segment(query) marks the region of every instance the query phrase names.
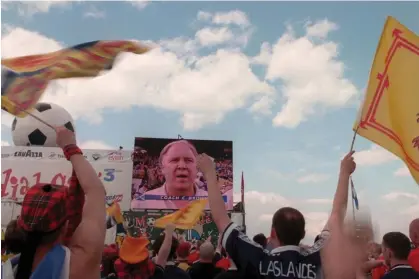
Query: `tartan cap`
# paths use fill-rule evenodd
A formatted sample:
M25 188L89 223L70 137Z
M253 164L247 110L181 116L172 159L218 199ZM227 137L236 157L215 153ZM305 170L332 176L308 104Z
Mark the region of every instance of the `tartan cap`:
M37 184L29 189L24 198L22 204L21 213L17 223L19 227L28 232L42 232L44 233L51 232L59 228L67 219L68 212L67 211L67 205L68 191L67 187L48 184Z

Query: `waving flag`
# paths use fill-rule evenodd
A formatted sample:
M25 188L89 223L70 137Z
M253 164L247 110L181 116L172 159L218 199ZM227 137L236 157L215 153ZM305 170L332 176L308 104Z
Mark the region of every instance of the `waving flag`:
M202 200L196 200L191 202L185 207L180 209L175 212L162 217L156 220L154 226L160 228L165 228L168 223L172 223L176 225L176 228L185 230L189 229L193 229L200 219L202 215L206 205L208 201L206 198Z
M359 203L357 195L352 179L350 179L351 187L352 198L355 209L359 210Z
M30 110L34 107L41 97L50 81L56 79L83 77L92 77L96 76L103 70L111 69L115 59L120 52L131 52L137 54L143 54L150 50L150 48L130 41L92 41L54 52L46 54L33 55L6 59L2 59L2 109L18 117L23 117L27 115L23 110Z
M358 134L390 151L405 162L415 180L419 185L419 66L419 37L392 17L388 17L377 48L364 101L360 110L360 117L356 121L353 128Z

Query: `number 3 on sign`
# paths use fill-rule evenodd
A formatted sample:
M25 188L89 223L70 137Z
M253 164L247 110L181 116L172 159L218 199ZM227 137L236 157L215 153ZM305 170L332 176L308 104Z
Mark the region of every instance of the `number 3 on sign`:
M105 169L104 172L104 178L103 178L106 182L110 182L115 180L115 169Z

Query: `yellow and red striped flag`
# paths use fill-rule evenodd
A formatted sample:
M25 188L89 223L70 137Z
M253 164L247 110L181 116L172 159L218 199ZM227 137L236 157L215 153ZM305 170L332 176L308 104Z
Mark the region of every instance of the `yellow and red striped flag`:
M102 70L111 69L117 55L122 52L131 52L137 54L142 54L148 52L151 48L131 41L92 41L50 53L18 57L6 59L2 59L2 103L1 105L2 109L18 117L23 117L27 115L23 110L31 111L41 97L50 81L56 79L83 77L93 77L98 75Z

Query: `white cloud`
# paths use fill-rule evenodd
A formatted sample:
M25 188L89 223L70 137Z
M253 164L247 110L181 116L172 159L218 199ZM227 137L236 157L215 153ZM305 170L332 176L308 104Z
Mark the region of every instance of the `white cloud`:
M384 215L389 222L394 222L403 224L403 229L401 231L406 233L410 222L419 216L419 195L411 193L403 192L391 192L381 197L386 202L386 210L390 211L384 214L392 214L388 216ZM386 231L384 233L391 230L394 231L387 223ZM397 210L393 209L397 207ZM395 210L396 212L396 217L395 214Z
M111 146L107 144L102 141L98 140L87 140L89 141L85 141L79 144L79 147L82 149L98 149L109 150L113 150L116 148L113 146Z
M25 29L19 27L11 29L8 33L3 36L1 41L2 53L2 58L12 58L10 57L29 55L38 54L60 50L63 46L62 44L52 39L46 37L37 32L29 31ZM32 47L28 47L29 44Z
M197 19L203 21L208 21L212 18L212 14L209 12L203 11L199 11L197 14Z
M267 65L270 63L272 56L272 52L271 45L267 42L263 42L260 49L260 52L257 56L253 57L252 62L256 64Z
M1 113L1 124L6 126L7 128L11 128L14 117L14 116L9 113L2 110Z
M404 166L400 168L395 171L394 175L397 176L410 176L410 172L407 166Z
M357 165L364 166L371 166L378 165L399 159L394 155L383 148L376 145L372 145L370 149L357 152L354 154L354 158L357 164Z
M331 205L333 201L334 200L328 199L309 199L305 201L308 203L323 205Z
M275 104L275 100L271 97L273 96L263 95L265 96L261 96L260 99L255 102L249 109L249 111L256 113L267 115L273 114L271 109L274 104Z
M106 15L105 12L100 10L94 6L91 6L89 10L85 12L83 16L87 18L92 18L96 19L105 18Z
M259 100L264 96L271 96L274 92L270 85L258 78L252 70L250 59L238 49L222 48L205 56L194 53L185 53L181 55L166 48L157 48L145 55L122 54L112 71L96 78L88 79L72 79L56 82L61 88L49 86L44 95L43 101L56 103L65 107L72 115L76 119L81 117L92 123L101 124L103 108L124 109L133 106L150 106L177 112L181 115L181 120L185 129L193 130L200 128L204 125L215 124L221 121L228 112L251 105L253 100ZM13 30L2 38L3 54L7 57L53 51L62 48L61 44L38 33L18 28ZM169 40L165 40L165 47L173 46L177 43L170 44ZM26 48L29 43L32 48Z
M247 108L249 112L265 115L271 115L273 105L277 104L279 99L272 85L260 78L253 72L252 64L267 64L267 78L271 81L281 80L284 85L281 92L286 101L282 109L274 118L273 124L277 126L294 127L311 115L316 107L342 107L356 93L356 89L350 82L343 78L343 63L337 60L337 45L333 42L314 43L308 36L296 38L290 29L272 46L265 42L261 47L260 55L252 58L245 55L240 48L246 44L253 29L244 12L238 11L218 13L199 12L197 17L218 24L231 25L231 27L203 27L193 38L185 37L162 39L157 48L145 55L122 54L112 70L99 77L90 79L69 79L53 83L63 88L49 86L42 100L56 103L65 107L75 119L80 118L95 124L101 123L104 109L124 109L134 106L140 107L147 106L178 112L184 129L196 130L205 125L216 124L223 120L226 114L240 108ZM16 27L2 37L3 57L17 56L54 51L63 47L60 43L41 34ZM209 46L219 44L216 52L200 51L203 46ZM306 26L315 29L316 24L325 25L324 21ZM234 29L234 24L246 27Z
M307 174L298 178L297 181L297 182L302 183L317 183L325 181L329 179L330 175L317 173L310 173L312 174Z
M50 1L44 0L42 1L2 1L1 6L2 4L2 9L8 9L11 7L16 8L19 15L27 17L33 16L34 14L41 13L48 13L53 6L59 6L63 7L67 5L71 4L72 1L64 0L58 0Z
M1 141L1 146L10 146L10 143L6 141Z
M233 10L235 11L211 13L204 11L199 11L197 15L197 19L199 20L206 21L210 21L214 24L221 25L235 25L243 27L246 27L250 25L250 22L247 16L244 12L237 10Z
M237 10L233 11L225 12L219 12L214 14L212 19L213 23L218 24L232 24L240 26L248 26L250 23L247 16L244 12Z
M128 2L138 9L139 10L143 10L149 3L150 5L150 1L146 0L125 0Z
M338 25L332 22L331 22L326 19L323 20L318 22L314 24L310 23L309 22L306 26L306 32L307 36L320 38L322 39L326 38L329 33L338 29Z
M206 46L210 46L224 43L231 40L234 37L233 32L226 27L219 28L215 28L205 27L207 28L200 29L195 35L201 45Z
M342 61L338 60L338 44L332 41L323 41L319 42L312 39L308 32L312 33L317 29L322 29L322 26L328 21L320 21L306 27L307 35L298 38L290 26L273 46L264 44L259 55L254 60L254 62L263 63L267 63L267 71L266 78L273 82L281 82L280 89L285 102L280 110L273 120L273 125L292 128L297 126L320 108L329 108L345 106L349 102L357 95L357 87L344 77L344 65Z

